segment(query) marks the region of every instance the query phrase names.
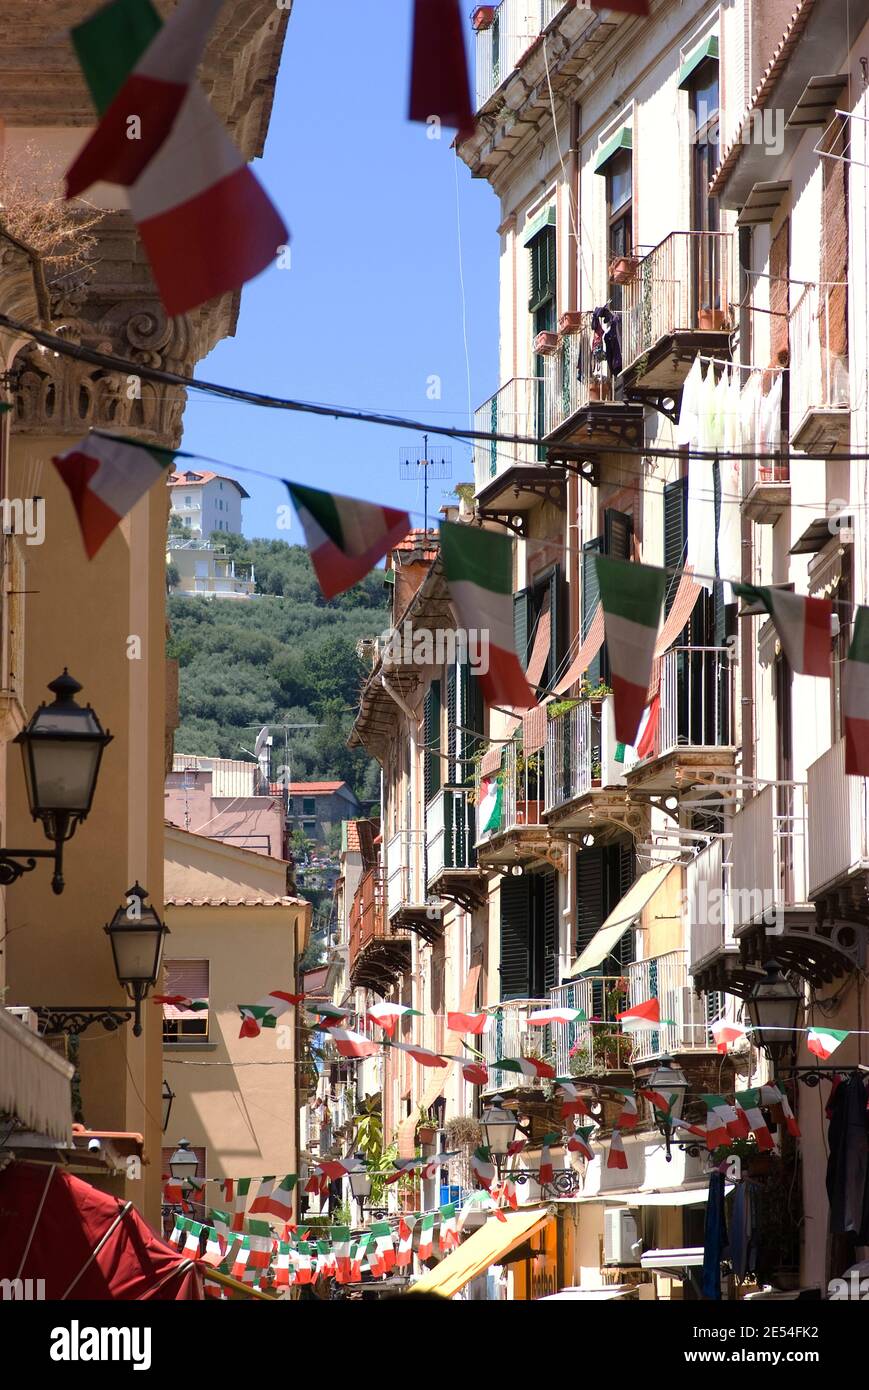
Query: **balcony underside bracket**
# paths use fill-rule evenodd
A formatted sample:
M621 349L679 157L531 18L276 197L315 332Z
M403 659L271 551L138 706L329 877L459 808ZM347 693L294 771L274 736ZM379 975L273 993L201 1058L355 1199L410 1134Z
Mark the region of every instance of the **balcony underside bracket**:
M377 939L370 942L362 950L353 963L350 973L351 983L355 986L374 988L380 990L397 982L410 966L409 943L398 939L393 940Z
M527 534L527 515L520 512L507 512L494 509L478 509L476 514L479 520L493 521L505 527L521 538L525 538Z
M674 424L678 424L680 405L681 391L675 392L643 392L631 389L625 391L625 398L633 403L646 405L669 420Z
M830 984L853 971L861 969L866 954L867 927L856 922L829 919L822 923L812 913L786 910L783 925L771 928L761 921L735 931L744 968L773 958L817 988Z
M459 906L469 913L483 906L487 900L487 892L484 878L481 872L472 875L466 871L453 877L446 873L438 882L436 890L438 897Z
M595 790L558 809L559 822L553 828L565 833L571 831L592 831L599 843L627 832L636 838L648 832L648 816L646 806L632 802L627 803L623 792L609 797L605 791Z
M859 873L846 884L829 891L814 901L820 925L837 921L855 924L862 927L869 927L869 882L865 873Z
M548 462L566 462L587 456L587 452L605 452L607 443L615 445L641 448L643 444L644 420L642 411L633 407L647 404L645 398L636 401L626 396L627 404L614 403L590 404L578 412L564 425L559 428L560 441L551 441L548 446Z

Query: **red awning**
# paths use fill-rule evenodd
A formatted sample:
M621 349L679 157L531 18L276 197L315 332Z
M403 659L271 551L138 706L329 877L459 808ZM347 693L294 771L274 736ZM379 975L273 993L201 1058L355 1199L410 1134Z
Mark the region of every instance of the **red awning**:
M158 1236L131 1205L55 1167L16 1161L0 1173L0 1209L4 1214L0 1227L0 1279L45 1280L45 1300L198 1300L203 1298L203 1269Z

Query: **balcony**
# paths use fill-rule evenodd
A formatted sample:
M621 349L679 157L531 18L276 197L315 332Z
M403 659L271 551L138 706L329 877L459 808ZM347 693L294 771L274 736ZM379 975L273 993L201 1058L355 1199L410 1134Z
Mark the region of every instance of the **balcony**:
M476 441L474 448L474 470L478 512L484 518L499 521L518 534L526 534L527 513L542 501L550 501L562 508L565 504L564 471L545 464L542 444L516 444ZM545 416L545 378L512 378L475 411L474 428L475 432L538 438L543 435Z
M426 878L429 893L457 902L469 911L485 902L485 888L482 874L478 867L475 847L475 809L466 794L442 791L428 802L426 810Z
M652 752L627 771L626 780L631 788L654 792L675 792L703 780L716 772L730 771L734 764L734 678L729 649L721 647L673 647L661 659L659 702L657 714L653 708L649 717L655 719Z
M542 1078L526 1078L517 1073L495 1068L494 1063L500 1058L538 1057L548 1059L550 1029L527 1024L528 1013L547 1008L550 1000L544 999L519 999L501 1003L490 1027L479 1039L479 1049L489 1073L489 1080L483 1088L484 1093L505 1092L518 1088L542 1091L545 1083Z
M633 1067L663 1056L713 1050L715 1046L709 1027L716 1014L708 1018L706 996L698 998L691 986L687 965L687 952L682 949L629 964L627 968L628 988L628 1003L623 1007L632 1007L653 997L659 999L661 1019L672 1020L656 1029L643 1029L634 1034L631 1061Z
M626 773L635 761L635 751L619 744L615 736L613 696L607 695L601 699L585 700L548 723L544 812L550 824L557 822L559 830L586 828L600 817L602 806L611 802L613 810L624 814Z
M519 65L524 55L565 4L565 0L502 0L499 5L477 6L475 11L476 43L476 110L480 110L497 90L512 74Z
M348 960L351 984L355 987L367 987L381 992L397 981L410 965L409 942L395 936L389 929L384 910L385 899L383 870L378 867L369 870L362 876L353 898L349 914Z
M710 232L673 232L640 261L635 278L623 287L622 328L623 385L630 391L650 395L666 395L681 389L695 353L701 350L729 356L729 331L732 327L732 306L734 298L733 239L730 233Z
M719 992L744 998L762 975L760 968L745 964L734 936L734 925L731 892L732 868L729 835L714 840L686 866L686 889L689 926L688 951L689 971L696 991L708 994Z
M518 864L528 867L547 864L559 868L563 851L553 842L549 829L544 823L547 753L546 747L526 757L519 742L514 740L504 746L501 770L498 775L502 784L500 816L497 823L484 831L478 829L475 849L480 866L494 868ZM480 805L480 775L478 770L476 777L476 806Z
M845 743L841 739L808 768L808 897L815 904L821 931L840 957L843 969L862 968L865 958L867 927L869 923L869 780L845 774Z
M808 286L790 314L789 327L790 349L790 400L791 444L798 449L828 449L847 448L850 440L850 402L849 369L846 348L847 290L843 284L823 288Z
M588 321L584 326L560 334L558 350L545 358L544 377L544 416L543 425L549 457L559 457L562 448L603 449L614 444L639 446L642 442L643 410L641 406L602 398L603 387L600 379L593 376L591 351L592 339L590 315L583 315ZM595 482L595 476L588 462L583 460L590 472L581 474Z
M790 475L789 458L768 454L743 461L743 492L742 511L749 519L760 525L774 525L790 504ZM760 392L760 373L753 373L743 388L743 392Z
M386 917L393 931L402 929L415 931L431 942L441 936L440 911L429 902L426 886L426 833L422 830L408 829L391 836L386 849Z
M550 1007L584 1010L587 1019L600 1022L579 1022L567 1025L553 1025L550 1030L552 1036L551 1051L553 1063L559 1077L598 1078L618 1072L629 1072L634 1039L621 1031L615 1015L626 1005L618 986L623 985L624 977L590 975L550 990Z

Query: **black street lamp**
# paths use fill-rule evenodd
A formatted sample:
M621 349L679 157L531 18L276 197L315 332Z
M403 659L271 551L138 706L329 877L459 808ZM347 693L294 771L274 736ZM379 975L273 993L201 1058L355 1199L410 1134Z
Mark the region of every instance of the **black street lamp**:
M503 1098L499 1095L495 1095L487 1108L483 1110L480 1121L486 1146L494 1159L499 1172L519 1129L515 1114L506 1110L503 1105Z
M663 1056L658 1066L645 1082L644 1088L659 1093L668 1104L666 1110L656 1108L658 1126L665 1139L667 1163L672 1161L671 1146L673 1129L682 1117L684 1103L690 1084L682 1069L675 1065L670 1057Z
M179 1142L177 1148L168 1161L171 1175L175 1180L182 1183L191 1179L196 1176L198 1165L197 1156L192 1151L188 1140L182 1138Z
M755 984L746 1001L752 1028L752 1041L767 1052L773 1062L780 1062L787 1051L793 1048L802 1000L801 995L783 974L778 961L771 959L766 962L764 977Z
M47 838L55 843L53 849L3 849L0 853L0 885L7 886L35 868L37 858L54 858L53 891L60 895L64 886L62 863L63 846L90 811L103 751L112 738L89 705L83 708L74 699L82 687L65 671L47 687L56 696L51 704L41 704L24 730L13 741L21 746L27 795L33 821L40 820Z
M141 1033L140 1011L142 1002L159 977L164 940L169 931L152 906L144 904L148 893L137 882L127 893L127 903L116 911L111 922L103 928L110 938L117 977L134 1003L134 1035L138 1037Z
M352 1167L348 1172L348 1176L352 1195L359 1205L360 1221L363 1217L363 1208L365 1200L370 1196L372 1184L371 1175L364 1163L364 1155L357 1152L354 1156L357 1166Z

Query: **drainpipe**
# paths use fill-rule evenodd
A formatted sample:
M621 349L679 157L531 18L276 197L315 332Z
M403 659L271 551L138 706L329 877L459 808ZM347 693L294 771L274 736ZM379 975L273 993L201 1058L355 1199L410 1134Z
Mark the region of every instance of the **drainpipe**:
M568 310L575 311L579 309L578 294L579 234L580 224L580 134L582 115L582 108L580 102L574 102L571 109L569 183L568 192L569 208L571 216L568 238L568 243L572 248L568 266Z

